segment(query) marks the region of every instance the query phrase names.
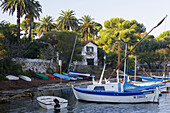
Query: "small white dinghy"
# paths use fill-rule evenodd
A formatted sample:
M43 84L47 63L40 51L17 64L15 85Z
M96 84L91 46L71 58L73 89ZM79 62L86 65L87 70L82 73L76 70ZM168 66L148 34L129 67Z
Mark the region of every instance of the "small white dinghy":
M26 81L27 81L31 82L31 78L23 75L18 75L18 77Z
M45 109L59 109L67 107L68 102L69 101L62 98L54 96L39 96L41 97L37 97L37 100L40 106Z
M12 75L8 75L5 77L11 81L19 80L19 77Z

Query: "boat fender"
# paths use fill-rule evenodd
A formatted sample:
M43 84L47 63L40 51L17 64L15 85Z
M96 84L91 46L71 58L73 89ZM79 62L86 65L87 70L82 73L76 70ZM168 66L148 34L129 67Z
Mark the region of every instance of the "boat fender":
M60 108L59 100L55 98L53 101L55 102L54 109Z

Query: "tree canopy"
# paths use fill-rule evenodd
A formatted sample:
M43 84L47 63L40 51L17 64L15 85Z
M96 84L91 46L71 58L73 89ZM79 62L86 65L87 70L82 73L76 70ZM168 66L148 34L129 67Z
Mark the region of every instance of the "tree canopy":
M156 36L156 40L158 40L166 38L170 38L170 30L166 31L162 33L157 37Z
M55 18L51 18L53 17L51 16L46 15L46 16L40 19L40 23L37 29L38 29L39 32L44 31L42 32L47 32L53 30L51 29L55 28L55 24L53 23L54 19Z
M63 71L66 71L71 57L71 52L72 54L73 47L77 33L73 32L65 31L61 32L54 30L53 30L49 32L44 34L40 40L41 41L46 42L50 44L51 44L52 47L55 53L55 55L59 54L60 58L61 61L62 59L62 62L64 69ZM81 61L82 57L81 56L81 43L79 39L79 37L76 44L75 52L74 50L73 60L75 61L78 60L76 61ZM56 59L56 55L54 59L55 61ZM48 52L50 52L49 50Z
M108 53L112 51L112 52L114 52L110 49L113 44L113 42L114 44L119 37L123 42L127 42L130 47L134 45L141 37L140 34L144 32L145 32L146 29L143 24L139 23L135 20L130 20L132 21L126 20L125 20L122 18L111 18L111 19L104 22L104 25L105 29L100 30L100 33L99 31L101 37L100 40L97 41L97 45L98 44Z
M61 10L62 14L61 12L60 15L57 20L57 28L61 30L71 30L69 29L73 30L77 30L78 28L78 20L75 16L75 15L74 11L69 9L69 10L64 11L66 12L62 11Z
M168 59L170 57L169 52L170 54L170 50L168 46L170 44L170 40L169 42L160 40L150 39L146 39L142 41L141 44L139 44L135 50L135 53L138 57L138 61L143 64L145 63L149 66L147 67L151 69L155 68L159 68L161 64L162 63L164 58L164 53L166 57L167 56Z
M17 9L17 40L21 39L20 38L20 20L21 16L23 16L25 14L30 14L30 10L32 13L33 14L37 15L38 13L35 12L40 10L39 9L39 7L37 10L37 5L38 3L36 1L32 0L0 0L2 1L2 5L1 3L0 7L2 7L3 13L9 11L9 15L12 14L12 16Z
M102 25L94 21L93 20L95 19L90 17L92 16L86 15L84 16L80 19L79 18L80 22L80 28L79 32L81 33L81 37L84 38L86 39L84 40L88 40L88 38L93 38L91 37L97 36L97 34L100 30L101 28L102 30Z

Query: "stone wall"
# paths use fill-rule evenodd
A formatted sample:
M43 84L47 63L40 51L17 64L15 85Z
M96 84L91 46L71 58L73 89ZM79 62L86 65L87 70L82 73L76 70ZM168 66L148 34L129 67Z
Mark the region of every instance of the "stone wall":
M52 61L48 60L36 59L29 59L17 58L13 58L12 60L17 62L18 63L22 65L22 70L24 71L28 70L32 70L32 71L40 73L47 72L48 69L52 69L54 72L56 69L56 63L55 65Z

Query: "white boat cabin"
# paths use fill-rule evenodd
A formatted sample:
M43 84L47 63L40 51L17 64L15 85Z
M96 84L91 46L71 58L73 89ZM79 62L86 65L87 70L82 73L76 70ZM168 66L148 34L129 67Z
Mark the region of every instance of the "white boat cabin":
M87 88L87 90L93 90L106 91L110 91L121 92L125 91L123 89L123 84L121 83L111 83L109 84L97 84L89 85Z

